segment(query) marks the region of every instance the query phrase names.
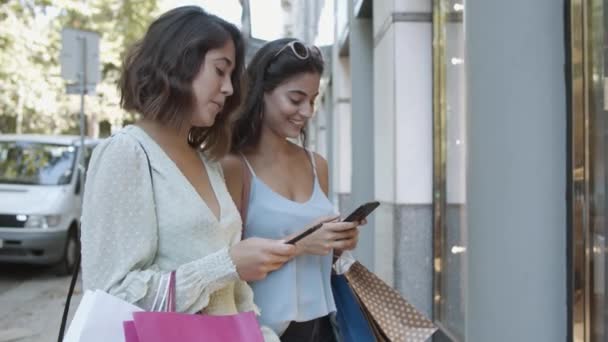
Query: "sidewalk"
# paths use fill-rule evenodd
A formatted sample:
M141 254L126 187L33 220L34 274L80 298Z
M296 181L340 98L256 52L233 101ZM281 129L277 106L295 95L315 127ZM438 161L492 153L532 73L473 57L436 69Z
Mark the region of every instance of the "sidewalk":
M61 318L70 281L70 277L57 277L52 274L40 279L23 283L5 292L0 295L0 342L53 342L57 339ZM71 305L70 320L81 298L81 285L78 284Z

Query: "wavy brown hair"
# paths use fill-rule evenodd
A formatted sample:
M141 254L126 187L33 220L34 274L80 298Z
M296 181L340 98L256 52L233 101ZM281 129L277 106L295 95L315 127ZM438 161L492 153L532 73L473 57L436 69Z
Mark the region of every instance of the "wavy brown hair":
M305 47L310 50L308 58L303 59L296 57L289 48L282 50L288 44L297 39L291 38L284 38L268 42L258 50L247 67L243 81L243 88L246 95L244 101L233 126L231 152L236 153L257 145L260 139L263 120L264 104L264 93L272 91L290 78L302 73L317 73L321 75L324 69L324 61L319 49L315 47ZM301 138L304 146L306 143L306 132L303 128Z
M144 118L177 127L185 124L192 114L195 102L192 86L193 81L199 71L207 52L224 46L231 39L235 46L235 67L231 77L234 90L233 94L227 98L221 113L217 115L214 125L210 127L194 127L189 130L188 142L192 147L200 148L213 159L219 159L229 152L231 139L230 116L240 104L242 94L240 87L244 61L244 44L242 36L237 27L197 6L185 6L168 11L153 22L142 39L131 47L126 55L119 84L121 95L121 105L125 110L140 113Z

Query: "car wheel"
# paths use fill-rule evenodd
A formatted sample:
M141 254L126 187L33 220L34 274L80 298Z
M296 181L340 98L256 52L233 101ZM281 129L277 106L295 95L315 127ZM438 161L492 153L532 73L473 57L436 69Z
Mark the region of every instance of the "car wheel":
M80 242L78 238L77 233L75 229L71 229L68 234L68 238L66 244L63 258L61 262L61 271L62 275L68 275L72 274L76 266L76 263L80 253Z

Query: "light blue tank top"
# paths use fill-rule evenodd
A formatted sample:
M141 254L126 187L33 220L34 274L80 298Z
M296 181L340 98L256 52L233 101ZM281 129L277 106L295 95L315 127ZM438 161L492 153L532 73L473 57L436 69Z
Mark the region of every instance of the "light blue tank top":
M250 284L254 292L254 300L261 310L260 324L271 327L279 336L283 333L291 321L303 322L325 316L336 310L330 282L332 262L331 252L328 256L304 255L299 256L287 263L280 269L271 273L264 279ZM288 235L301 230L317 219L336 214L335 209L319 185L314 156L310 153L310 158L314 172L314 188L310 199L303 203L292 201L277 193L257 177L249 162L243 157L251 173L252 177L247 217L243 237L259 237L273 239L282 239Z

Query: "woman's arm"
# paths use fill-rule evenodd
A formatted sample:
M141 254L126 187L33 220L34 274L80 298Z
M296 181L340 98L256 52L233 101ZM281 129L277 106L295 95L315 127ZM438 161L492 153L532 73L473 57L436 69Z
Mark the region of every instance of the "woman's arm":
M317 172L319 183L322 189L327 197L329 193L329 176L328 163L323 157L316 153L313 153L313 157L315 158L315 163L317 168Z
M221 164L226 184L229 192L240 213L243 202L242 204L243 181L244 171L248 171L243 164L242 160L239 156L230 154L221 160Z

